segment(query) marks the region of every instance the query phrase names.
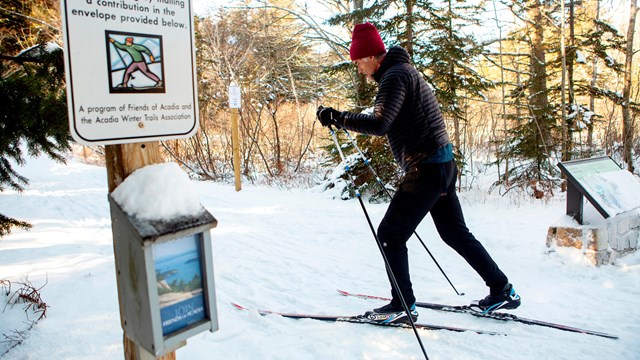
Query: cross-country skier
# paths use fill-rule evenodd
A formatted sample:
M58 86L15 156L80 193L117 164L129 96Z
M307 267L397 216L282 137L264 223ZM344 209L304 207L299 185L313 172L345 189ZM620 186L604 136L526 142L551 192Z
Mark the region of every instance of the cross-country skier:
M521 301L508 279L481 244L467 228L455 186L458 171L442 114L433 92L420 73L411 65L408 53L402 47L391 47L388 52L375 26L370 23L356 24L353 31L350 57L360 73L379 84L372 114L361 114L320 107L317 116L323 126L335 126L369 135L386 136L395 159L405 173L377 230L377 235L399 288L414 321L418 318L410 276L406 243L426 214L430 213L437 230L443 241L461 255L481 277L489 288L489 295L473 304L486 311L517 308ZM399 295L392 286L392 300L389 304L366 312L365 316L378 322L409 322Z

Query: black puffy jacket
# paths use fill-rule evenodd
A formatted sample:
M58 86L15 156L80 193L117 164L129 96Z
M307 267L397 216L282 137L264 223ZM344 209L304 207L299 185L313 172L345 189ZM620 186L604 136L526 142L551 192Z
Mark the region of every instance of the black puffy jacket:
M401 47L391 47L373 77L378 82L379 86L375 101L373 114L360 114L344 112L341 117L341 122L344 128L369 135L387 136L388 141L396 162L406 171L410 168L437 151L442 146L447 144L449 140L442 114L433 92L422 76L410 63L409 54Z

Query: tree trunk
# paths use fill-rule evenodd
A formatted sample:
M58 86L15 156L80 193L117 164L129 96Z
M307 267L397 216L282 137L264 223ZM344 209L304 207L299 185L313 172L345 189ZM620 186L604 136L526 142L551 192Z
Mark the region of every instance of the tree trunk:
M413 13L414 1L410 0L406 0L406 8L407 14L406 12L407 25L406 23L407 31L407 40L406 49L409 54L410 58L413 59L414 53L413 45L414 41L413 29L415 25L414 26L413 19Z
M632 70L633 50L633 46L635 27L636 18L638 10L637 5L637 0L630 0L630 15L627 36L627 41L626 56L624 70L624 83L622 108L623 126L623 158L627 165L627 169L632 173L634 170L632 153L633 147L634 134L633 127L633 122L631 116L629 103L630 99Z
M569 0L569 48L567 52L567 68L568 88L569 104L573 104L576 103L574 93L574 68L576 60L575 30L575 5L574 0ZM569 128L570 134L573 128Z
M548 156L548 148L551 144L551 137L549 121L549 107L547 89L547 80L544 38L544 26L547 22L544 18L542 4L530 8L530 19L532 19L533 32L531 35L531 47L530 68L531 74L530 97L530 102L531 112L537 127L538 133L538 147L537 154L538 172L537 177L541 177L541 167L545 157Z
M505 149L507 149L509 140L507 135L508 131L508 127L506 105L505 75L505 71L502 41L502 26L499 21L496 4L496 0L493 0L494 17L499 33L499 60L500 66L501 88L501 102L502 114L501 112L504 137L504 143ZM505 165L504 174L505 188L509 188L509 154L506 150L504 153L504 167ZM500 160L498 156L498 174L500 180Z
M455 109L452 113L451 120L453 121L454 129L453 139L455 148L463 155L463 148L461 132L461 119L458 112ZM448 90L451 94L451 101L450 105L458 106L457 101L458 97L456 93L457 89L455 85L455 62L449 62L448 73L450 87ZM453 20L452 16L453 12L452 5L452 0L448 0L448 10L450 15L447 30L449 39L453 40ZM462 171L458 171L458 190L461 190Z
M273 149L271 150L275 158L275 165L276 173L279 175L283 173L284 167L282 163L282 151L281 146L280 131L278 122L277 117L277 107L271 115L271 119L274 127L273 133L274 137L274 142ZM280 102L276 100L276 108Z
M567 106L572 103L566 101L567 72L568 73L566 42L566 37L565 14L564 1L561 1L561 15L560 19L561 25L560 43L561 53L562 72L561 81L561 121L562 137L561 141L562 147L562 160L566 161L570 160L570 148L569 144L570 132L570 126L571 122L567 117Z
M364 74L359 74L357 68L354 71L354 77L356 80L356 105L358 108L358 110L361 110L368 106L367 99L364 99L364 97L366 86L366 78ZM354 10L363 10L364 1L362 0L354 0ZM365 19L361 18L355 19L356 24L363 23Z
M593 155L593 141L594 127L593 120L590 120L587 126L587 156ZM597 81L597 73L598 57L593 55L593 66L591 84L591 89L595 88ZM594 93L590 90L590 111L595 114L595 97ZM597 22L600 18L600 0L596 0L596 10L595 19Z

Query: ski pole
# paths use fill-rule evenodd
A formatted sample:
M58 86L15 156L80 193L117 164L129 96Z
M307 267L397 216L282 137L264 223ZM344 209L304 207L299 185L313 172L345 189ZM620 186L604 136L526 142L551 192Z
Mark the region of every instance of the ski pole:
M389 191L386 187L369 161L361 150L356 143L356 142L350 134L346 129L342 129L349 139L352 144L359 154L362 159L368 167L373 176L375 177L377 182L382 188L385 192L388 197L393 198ZM414 234L420 242L429 255L457 295L462 296L466 293L460 293L452 283L442 268L428 248L424 242L414 229Z
M331 126L329 126L330 133L338 151L341 159L345 164L345 169L349 175L351 181L354 186L357 198L364 213L366 219L376 241L377 245L384 260L386 269L387 270L393 286L401 301L400 301L407 314L408 319L420 346L426 360L428 360L428 355L419 335L411 314L411 312L401 292L395 276L391 268L388 260L385 254L381 243L377 235L371 220L365 206L360 193L355 183L355 176L351 173L350 168L342 151L335 132Z

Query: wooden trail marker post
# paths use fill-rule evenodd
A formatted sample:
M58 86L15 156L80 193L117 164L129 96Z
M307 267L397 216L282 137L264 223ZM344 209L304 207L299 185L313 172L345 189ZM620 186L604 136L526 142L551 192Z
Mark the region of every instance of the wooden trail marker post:
M190 0L178 2L150 2L126 1L127 8L89 0L61 0L60 8L65 49L65 63L70 132L77 142L86 146L105 145L109 194L136 170L145 166L163 162L159 147L159 140L193 137L199 127L192 5ZM144 348L124 332L123 342L125 360L176 359L174 349L186 342L185 337L206 328L213 331L217 328L217 313L209 301L206 305L206 321L160 337L159 351L155 345ZM123 312L124 297L121 293L123 281L129 281L130 276L117 276L121 319L123 332L127 321ZM129 268L128 264L119 264L118 252L120 241L130 239L118 239L114 226L114 252L117 271ZM203 244L209 240L208 230L202 231L203 225L197 230L202 232L194 236ZM154 339L158 338L156 331L159 315L153 313L152 324L142 328L153 328ZM204 253L200 261L211 266L211 257ZM211 290L205 289L207 301L216 300ZM177 237L190 230L182 228L176 231ZM207 212L212 226L216 221ZM153 303L150 308L157 309L159 304Z
M241 106L241 90L239 86L232 84L229 88L229 105L231 109L232 146L233 154L233 163L235 183L236 192L241 190L241 176L239 148L239 135L238 114L238 110Z

